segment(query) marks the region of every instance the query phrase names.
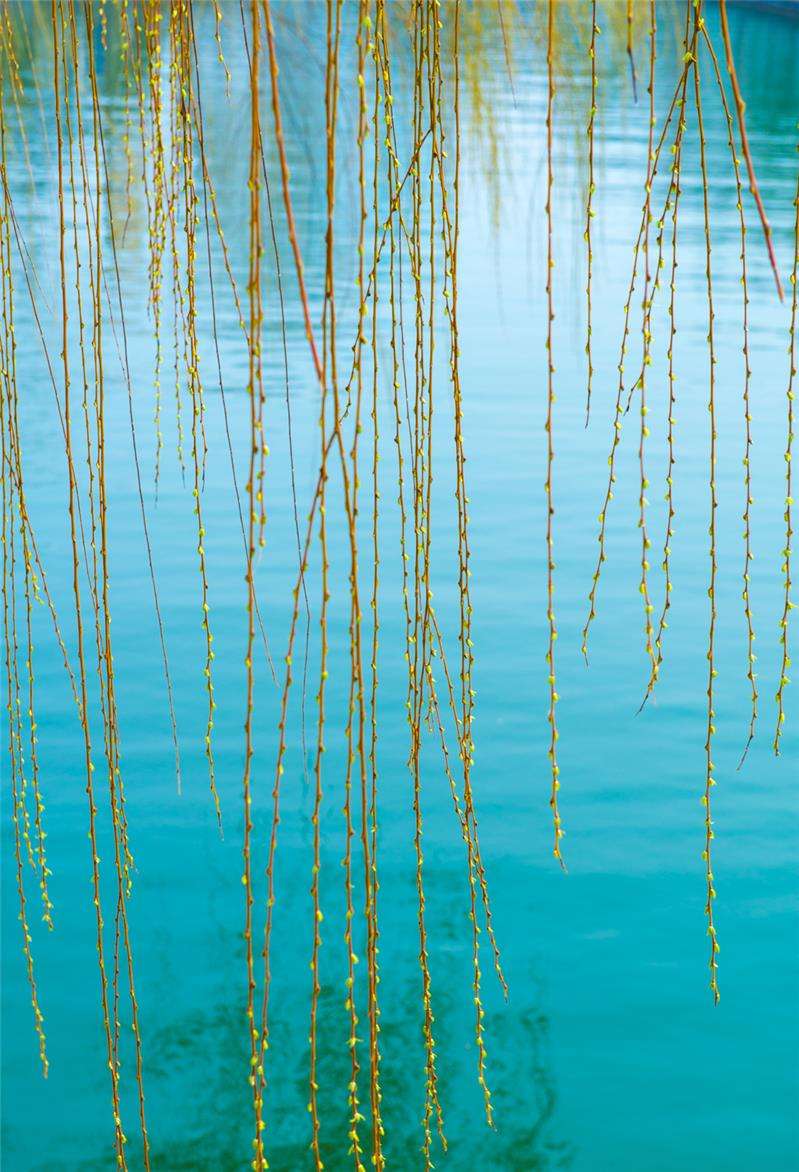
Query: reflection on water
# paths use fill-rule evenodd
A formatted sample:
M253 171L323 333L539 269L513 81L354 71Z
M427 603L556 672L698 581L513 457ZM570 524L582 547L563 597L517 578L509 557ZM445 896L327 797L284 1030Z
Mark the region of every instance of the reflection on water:
M434 753L426 761L425 822L431 967L449 1150L439 1168L573 1169L577 1172L733 1172L799 1168L799 910L797 906L797 702L792 696L782 762L772 760L765 726L742 773L735 772L748 718L740 589L741 434L737 229L722 110L707 103L719 344L720 449L717 860L722 1002L715 1012L707 995L701 862L702 712L707 605L707 448L704 253L694 137L687 148L678 309L678 465L671 621L659 694L636 718L647 676L637 582L637 464L632 436L623 445L590 671L578 654L610 433L621 319L645 161L646 121L631 104L624 61L603 74L597 166L595 381L591 430L584 431L582 200L585 79L559 96L556 165L556 523L563 797L569 875L551 868L546 725L544 537L543 66L533 10L523 6L509 88L500 38L486 45L482 96L497 111L495 152L474 103L463 188L460 284L462 364L470 477L478 705L476 775L481 831L510 996L506 1006L485 964L489 1060L498 1131L486 1130L476 1080L464 853ZM217 760L226 836L217 837L202 754L203 702L190 494L175 467L175 418L165 411L165 457L158 503L148 499L183 741L184 797L174 794L169 729L133 484L123 382L109 370L109 451L113 611L130 829L138 870L131 907L154 1167L165 1172L246 1168L249 1146L239 868L243 625L242 561L219 398L207 373L209 457L204 505L217 653ZM41 768L47 791L56 933L36 942L52 1066L47 1085L39 1078L18 941L7 809L3 820L3 1167L10 1170L110 1168L110 1115L99 1018L80 759L71 700L45 620L38 615ZM420 1166L423 1061L406 739L396 511L385 490L381 683L381 950L384 1102L389 1168ZM298 699L292 709L278 865L269 1117L273 1169L310 1168L307 1094L312 796L303 770ZM770 729L779 603L787 311L778 305L752 215L750 219L755 506L752 585L765 723ZM783 268L790 257L799 24L749 5L730 8L752 142ZM341 786L344 740L330 731L321 865L326 878L320 1016L320 1109L325 1166L345 1169L348 1065L344 978ZM321 5L278 7L291 169L307 277L317 317L324 260ZM18 337L30 501L57 601L69 598L61 441L29 308L20 296ZM225 52L234 78L228 103L207 14L202 67L208 154L236 274L246 273L246 75L234 4L225 6ZM271 276L267 301L269 541L260 572L261 603L276 656L284 643L295 555L277 307ZM53 237L54 147L30 84L25 112L30 166L17 142L8 171L51 330L57 267ZM146 315L146 207L137 193L121 256L141 444L152 468L152 327ZM318 402L296 297L288 296L288 331L294 437L301 513L316 475ZM351 324L355 303L353 93L342 95L339 252L340 319ZM330 729L343 729L346 695L346 558L331 504L334 593L331 622ZM655 316L651 427L651 531L663 532L666 321ZM219 324L234 447L247 453L246 365L231 299L220 297ZM123 87L113 55L99 55L113 182L124 219ZM443 623L452 626L450 483L441 475L439 600ZM275 748L276 698L266 670L259 675L257 747L264 780ZM40 6L31 6L31 42L42 89L49 83L49 44ZM664 15L658 66L669 77L677 47ZM268 827L268 782L256 795L257 834ZM206 372L214 370L210 336L202 339ZM389 419L391 386L383 385L380 404Z

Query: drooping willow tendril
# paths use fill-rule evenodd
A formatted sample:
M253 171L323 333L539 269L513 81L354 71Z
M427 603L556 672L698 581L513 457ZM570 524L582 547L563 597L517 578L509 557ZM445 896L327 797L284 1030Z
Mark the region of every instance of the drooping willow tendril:
M198 564L201 599L201 624L205 646L205 662L203 667L207 704L204 746L209 772L209 783L218 825L222 828L222 811L216 784L216 772L212 742L216 704L213 679L213 665L215 654L210 617L209 591L202 501L207 451L205 424L205 398L201 380L197 316L196 228L199 220L199 202L194 181L194 135L192 131L193 70L191 13L188 6L180 3L172 8L174 22L180 22L179 29L171 27L176 36L176 67L181 98L173 132L176 138L175 148L181 161L184 213L186 296L185 344L186 373L192 409L191 436L193 512L196 518ZM256 498L262 511L263 485L260 479Z
M658 282L661 258L659 253L654 273L650 270L651 197L655 119L655 82L657 29L654 0L649 1L649 75L647 87L649 98L649 116L648 121L646 191L644 211L645 220L642 251L644 272L642 330L642 367L637 384L640 400L640 425L638 454L639 476L638 526L641 534L641 573L639 589L643 601L645 645L653 676L658 672L652 616L654 609L650 596L649 579L649 551L651 547L646 518L648 481L646 472L645 455L646 440L649 435L646 377L651 360L652 326L652 305Z
M444 273L443 302L450 329L450 375L453 392L453 408L458 524L458 579L460 599L460 722L441 634L434 614L433 619L438 651L445 677L452 711L461 734L460 755L463 773L463 808L461 812L455 787L448 771L456 814L460 823L466 848L472 937L473 996L475 1011L475 1036L478 1064L478 1081L482 1090L487 1123L493 1127L493 1108L486 1074L487 1052L485 1034L478 915L478 887L497 978L506 996L507 990L493 928L492 917L479 841L479 833L471 780L475 749L473 728L475 699L473 672L472 608L470 578L469 505L465 470L466 458L463 431L463 402L460 371L460 342L458 312L458 251L460 224L461 127L460 120L460 3L456 2L453 39L454 131L455 153L451 211L443 162L446 146L444 123L439 113L440 149L437 154L440 188ZM438 21L434 27L434 39L436 74L440 94L443 86ZM446 769L447 753L432 671L429 677Z
M592 221L594 217L593 198L595 193L594 162L594 145L598 82L596 57L597 49L597 37L601 34L597 21L597 0L591 0L591 29L588 53L590 62L591 79L590 100L587 134L588 145L587 150L588 166L585 237L587 265L586 288L586 342L585 349L587 364L586 411L585 422L587 427L590 420L591 400L594 373L592 351L592 282L593 272Z
M44 806L40 783L33 631L33 603L42 601L27 525L22 472L21 434L17 378L15 316L10 199L4 185L4 207L0 222L0 268L2 275L3 332L1 346L0 407L6 456L2 464L3 487L7 491L3 516L5 565L4 596L7 607L10 600L10 626L5 628L12 786L19 784L18 804L11 800L15 819L22 813L22 836L28 861L38 873L43 922L53 930L52 903L49 893ZM23 570L24 626L24 664L27 681L26 709L23 716L17 632L16 583L15 567L17 563L15 529L18 524ZM33 960L24 924L26 918L22 875L18 873L17 880L28 975L34 1001ZM27 806L27 780L22 734L23 725L27 725L35 846L31 836L31 824ZM1 160L5 174L7 137L4 110L0 109ZM39 1037L44 1074L47 1070L43 1035ZM35 1004L34 1015L37 1028L42 1022ZM15 820L15 843L19 827Z
M412 411L413 559L414 573L412 645L409 649L410 768L412 776L420 973L422 978L423 1030L425 1053L425 1102L423 1119L425 1167L431 1165L433 1121L442 1147L446 1147L435 1036L424 871L421 743L425 708L425 691L432 703L432 592L431 588L432 510L435 314L437 296L436 199L436 160L438 120L438 94L433 73L433 29L438 16L434 0L413 0L414 93L413 108L416 141L421 138L423 126L429 126L431 135L429 169L426 183L419 163L412 174L411 270L414 290L415 358ZM426 257L428 273L427 289L422 276ZM425 209L425 188L430 202Z
M379 1066L379 1018L377 956L377 910L374 895L374 859L377 843L374 821L376 817L376 763L374 741L367 752L366 737L367 707L362 638L362 608L358 578L359 559L353 555L351 570L353 591L352 630L354 650L353 677L357 706L357 734L356 738L360 788L360 836L364 877L364 918L366 931L367 1009L369 1036L369 1098L372 1121L372 1154L375 1167L383 1167ZM359 215L357 284L359 295L357 334L354 354L356 365L356 394L353 438L350 453L352 496L352 532L357 541L359 473L358 448L364 410L364 386L363 363L364 349L369 343L365 321L371 309L372 316L373 407L371 412L375 431L373 454L373 524L372 547L374 563L371 603L376 612L379 553L377 529L377 425L376 398L377 376L376 320L378 287L374 282L370 304L365 283L365 248L367 221L366 140L369 133L366 80L366 56L373 56L372 25L366 0L360 0L356 37L357 63L356 93L358 128ZM371 647L371 737L376 735L376 650L377 629L374 625ZM373 259L377 248L378 216L378 196L377 181L379 162L378 141L375 133L373 188ZM376 130L379 108L379 85L376 77L372 123Z
M789 637L790 613L796 607L791 597L792 583L793 494L793 480L792 465L795 410L796 348L799 258L799 178L795 196L794 247L793 264L790 278L791 288L791 313L789 329L789 369L786 396L786 444L784 453L785 467L785 545L782 552L783 596L783 606L779 624L780 630L781 657L778 689L776 695L777 716L773 746L775 754L779 754L785 718L784 696L786 687L790 682L788 674L791 664Z
M29 682L28 717L33 777L37 776L35 751L36 727L34 714L32 644L30 633L30 592L33 587L24 521L24 512L19 475L21 464L18 448L16 358L16 341L12 326L14 314L10 213L7 187L4 182L2 216L0 224L0 280L2 284L2 337L0 341L0 426L2 501L3 627L5 646L9 765L16 883L23 954L42 1072L46 1078L49 1070L46 1038L36 979L25 882L23 843L27 835L28 815L25 799L26 780L22 736L23 721L18 666L19 650L17 630L15 509L18 517L25 566L26 644L26 663ZM45 920L52 927L46 881L48 872L43 851L42 831L39 824L41 800L36 798L40 878ZM4 176L6 172L6 136L4 79L0 73L0 160Z
M247 987L246 1016L249 1057L248 1081L252 1090L254 1126L254 1168L259 1172L264 1168L263 1118L262 1043L255 1017L255 995L256 991L253 911L254 901L252 852L252 789L253 731L256 537L259 518L256 509L256 479L260 448L263 444L263 417L264 395L261 355L262 314L261 291L261 243L259 154L261 133L259 107L260 37L260 17L257 5L252 4L250 67L250 150L248 180L249 196L249 272L247 285L249 310L248 337L249 456L247 484L247 551L245 580L247 589L247 640L245 658L245 755L242 787L244 828L242 849L245 910L245 942Z
M121 1116L119 1065L116 1042L118 1035L117 998L113 997L113 1017L109 1004L103 916L100 891L100 862L96 824L97 808L94 789L91 735L89 729L87 675L83 627L83 613L79 581L80 561L78 543L78 489L72 448L70 367L69 363L65 213L61 80L65 73L63 51L59 46L59 6L55 0L51 0L51 17L53 48L53 81L57 144L59 255L61 282L61 354L63 369L63 420L68 479L68 506L72 560L72 582L75 605L77 648L80 688L80 708L83 733L86 787L89 809L89 832L93 894L96 923L96 938L101 987L101 996L108 1065L111 1075L112 1102L115 1134L116 1162L123 1169L127 1167L125 1148L126 1141ZM120 882L116 806L112 793L111 798L117 868L117 877ZM113 765L109 759L109 776L113 775ZM99 227L95 241L99 247ZM146 1153L146 1131L143 1135Z
M682 155L687 124L687 85L690 72L684 71L676 105L678 122L673 144L669 186L662 212L657 222L658 259L656 264L655 283L649 308L649 320L655 293L660 286L660 274L664 264L663 247L666 217L671 210L671 250L668 315L669 323L669 338L667 352L668 405L667 410L667 466L665 480L666 521L662 547L662 567L664 583L663 603L659 617L654 642L656 651L640 712L653 692L659 677L664 655L663 641L668 624L667 620L672 603L673 584L671 570L672 540L674 536L674 519L676 515L674 491L674 470L676 462L676 397L675 350L677 330L676 306L678 256L678 228L681 187ZM691 65L694 39L692 35L692 4L688 0L683 41L684 61Z
M675 143L669 195L658 223L658 269L661 263L662 246L666 217L671 210L671 252L669 286L670 293L668 306L669 332L668 348L666 352L668 392L667 417L667 465L665 479L666 520L662 548L662 567L664 586L663 603L657 625L655 640L656 655L640 711L655 688L664 656L663 642L668 625L667 621L672 602L673 585L671 571L672 542L674 535L674 521L676 514L674 491L674 472L676 461L676 398L675 351L677 330L676 317L676 294L677 290L679 206L681 194L681 164L684 132L686 127L686 107L684 96L680 101L678 137Z
M556 686L555 644L558 636L554 607L554 546L553 527L554 505L553 482L554 447L553 430L555 394L554 388L553 325L554 318L553 273L555 265L553 250L553 122L555 95L554 68L554 0L547 0L547 98L546 131L547 153L546 218L547 245L546 260L546 312L547 316L546 339L547 386L546 433L547 455L545 491L546 499L546 537L548 646L546 657L549 693L548 721L550 728L548 754L551 771L551 790L549 803L552 811L554 832L553 854L563 868L564 862L560 843L564 833L561 823L558 796L560 781L557 751L558 732L555 709L559 699Z
M222 254L225 270L229 280L236 313L246 343L247 335L237 283L232 270L226 241L217 209L216 192L208 170L205 149L199 64L192 8L189 12L191 41L194 57L196 92L196 104L193 110L194 124L203 172L203 215L205 230L207 273L211 315L211 325L219 391L222 408L231 475L245 559L247 555L247 538L238 473L236 469L235 457L220 349L215 285L211 249L211 235L209 207ZM277 682L268 639L257 596L254 600L255 616L272 679ZM296 515L296 493L292 482L292 497ZM278 265L278 286L282 296L282 285ZM290 407L289 409L289 435L291 439ZM209 719L214 714L209 702ZM204 626L207 637L211 632ZM206 651L210 650L206 638ZM208 701L214 700L212 693ZM268 185L265 183L269 200Z
M370 601L372 616L372 633L370 653L369 737L368 768L369 772L368 827L364 810L364 836L368 834L368 881L365 896L368 905L368 948L370 1056L370 1103L372 1122L372 1161L378 1172L384 1168L383 1146L384 1130L382 1111L379 986L378 847L378 690L380 547L379 541L380 457L378 316L379 306L378 283L372 285L370 346L372 360L371 419L373 433L372 456L372 583ZM382 36L381 2L376 0L374 22L366 8L363 19L364 31L367 37L365 52L372 58L374 73L374 91L371 124L373 144L372 215L372 265L377 266L379 259L379 214L381 159L380 144L381 113L386 116L389 103L381 103L380 53L377 40ZM362 297L364 277L362 266L358 275Z
M589 609L582 632L582 651L584 658L588 660L588 638L591 626L596 616L597 594L603 566L606 559L607 522L610 503L613 499L616 480L616 461L622 433L622 425L625 409L622 405L625 383L625 358L630 330L630 316L644 237L649 215L650 193L657 175L660 156L676 111L679 117L678 130L680 135L685 92L694 59L693 47L696 39L694 35L690 46L686 45L680 76L663 122L663 126L648 167L641 218L633 251L633 264L624 307L622 336L617 367L619 376L614 411L613 432L608 460L608 478L601 510L598 517L599 531L597 538L599 549L588 598ZM630 397L635 385L630 386Z
M107 767L117 885L115 948L115 987L116 979L118 940L123 944L135 1051L135 1072L144 1167L150 1169L149 1140L145 1115L142 1043L127 904L130 895L133 860L129 850L124 786L122 774L112 647L109 584L109 559L105 440L105 390L102 333L102 310L101 287L104 282L100 229L101 194L105 191L113 264L118 296L119 319L123 343L123 359L127 380L130 407L130 377L127 350L127 339L114 232L113 213L109 198L110 187L102 124L95 58L92 44L93 20L90 4L86 3L84 9L89 50L87 60L91 92L95 190L97 194L95 255L96 267L95 287L96 301L95 315L97 374L97 470L100 530L100 558L102 570L103 645L108 731ZM135 443L135 428L130 424L145 541L150 552L146 516L142 501L139 463ZM151 578L158 617L158 595L150 556ZM75 10L70 6L73 23Z
M717 675L715 652L715 641L717 618L717 515L718 505L716 472L717 446L715 320L712 278L710 209L705 134L698 59L694 64L693 79L699 141L705 241L706 279L708 315L708 354L709 370L708 405L710 440L709 447L709 489L710 493L709 550L710 567L708 593L710 608L707 653L707 722L705 746L706 769L704 791L702 797L705 820L705 842L702 854L705 865L707 895L705 909L710 947L710 986L716 1004L719 999L717 955L719 951L714 916L714 903L716 896L712 866L712 841L714 837L712 814L712 790L716 783L713 750L715 731L715 682ZM695 6L694 21L696 30L700 30L704 24L700 3ZM696 31L693 43L698 50Z
M746 241L746 227L740 167L736 151L732 117L725 93L717 56L706 27L702 26L703 39L709 53L726 123L731 160L736 186L736 204L739 219L742 304L742 351L744 370L742 397L744 424L744 483L743 538L744 554L742 574L742 599L747 638L747 677L749 681L751 701L748 733L738 768L743 765L755 735L758 716L758 694L755 669L756 656L754 649L755 638L753 613L751 604L750 569L753 558L752 545L752 478L751 463L753 439L750 389L751 377L749 335L749 294Z

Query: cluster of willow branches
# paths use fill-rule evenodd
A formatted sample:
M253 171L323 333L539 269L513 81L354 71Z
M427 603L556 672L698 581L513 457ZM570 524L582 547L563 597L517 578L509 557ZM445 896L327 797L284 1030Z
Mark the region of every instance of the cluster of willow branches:
M165 357L172 351L178 463L191 488L195 512L199 609L206 650L202 671L207 698L205 745L212 799L221 825L214 756L214 658L202 503L208 440L198 324L198 283L206 265L218 388L227 420L226 392L217 338L212 246L221 253L248 357L250 437L246 485L238 482L230 429L226 429L246 567L247 644L242 881L245 907L246 1009L255 1169L267 1167L266 1085L269 1071L271 954L280 805L294 656L312 612L306 573L314 553L320 562L320 651L314 760L309 1106L314 1162L322 1168L318 1074L319 959L322 946L321 817L323 797L330 582L327 510L331 474L340 478L349 557L349 684L344 791L346 1002L350 1025L349 1144L357 1168L384 1163L381 1107L378 890L379 391L381 316L388 320L404 610L409 774L411 779L425 1062L424 1155L431 1166L434 1132L446 1143L440 1099L426 912L421 757L425 728L437 742L464 848L472 948L472 989L478 1077L491 1123L482 997L482 940L485 932L498 979L505 988L493 928L471 783L474 703L467 495L458 344L458 269L460 135L458 9L454 13L452 56L441 45L441 6L431 0L412 5L408 25L413 64L411 147L405 158L395 123L391 52L385 4L360 2L357 15L357 79L340 79L342 4L327 5L325 113L327 230L322 329L313 326L294 221L282 123L275 36L269 0L240 11L250 88L249 265L245 292L239 295L204 148L201 76L193 6L179 0L166 9L156 2L118 5L125 111L128 209L137 177L144 191L149 237L149 308L155 336L155 492L163 456L161 417ZM57 152L62 370L52 360L36 309L36 277L15 215L10 184L4 181L4 459L12 474L4 501L11 738L19 886L26 959L44 1070L48 1061L26 911L24 853L39 868L47 923L51 924L35 745L32 648L18 652L16 587L22 563L27 624L34 599L46 599L73 689L84 739L98 959L118 1165L128 1166L121 1103L122 996L127 990L136 1046L136 1077L144 1165L150 1163L133 959L127 916L133 874L120 757L109 604L105 448L105 367L118 359L127 388L134 459L180 784L180 756L166 640L149 537L116 248L127 225L115 224L96 74L95 33L108 52L106 10L52 0L53 92L39 99L54 115ZM283 291L263 137L273 135L297 286L319 390L319 470L303 533L295 506L298 564L281 691L270 832L266 844L253 840L256 635L269 655L257 598L259 552L266 543L267 426L265 417L263 259L267 239L274 245L282 313ZM77 668L62 638L27 512L16 405L12 272L25 279L62 426L67 466ZM343 100L356 104L358 134L358 312L350 367L342 366L334 275L337 123ZM454 454L460 621L454 660L446 651L431 590L434 403L442 434L450 433ZM113 833L116 892L112 957L106 934L95 819L106 787ZM4 16L3 144L9 103L23 100L14 29ZM94 656L98 675L104 787L97 788L88 686ZM449 409L442 408L434 371L435 336L441 318L447 323ZM25 761L20 662L29 666L30 759ZM365 543L360 523L364 458L371 467L367 504L372 530ZM357 976L358 914L366 934L365 981ZM364 417L371 420L369 452L363 453ZM173 338L163 338L165 316L174 322ZM271 101L271 119L264 118L262 91ZM29 815L29 787L35 799L34 830ZM89 45L85 70L78 51Z
M644 614L644 641L650 669L642 708L655 689L664 659L664 643L672 597L671 560L675 513L674 485L676 405L675 350L679 219L684 148L691 118L695 120L704 235L707 319L709 447L707 457L709 494L708 599L705 777L702 795L705 833L702 854L705 872L710 984L715 1002L719 1000L717 935L714 919L714 901L712 791L716 783L714 760L718 551L716 344L709 181L704 112L708 79L723 112L736 195L742 312L743 512L743 551L740 586L747 643L747 678L750 690L750 714L741 765L754 738L759 715L754 622L750 591L753 487L751 469L752 434L747 231L739 144L747 164L751 194L756 204L779 298L784 298L768 221L759 192L747 139L744 106L734 64L725 0L720 3L720 22L727 72L727 83L705 18L702 0L686 2L680 69L665 116L658 122L655 105L657 11L654 0L648 0L648 142L644 196L624 310L607 484L599 514L598 553L588 599L589 607L582 635L582 650L587 662L589 632L595 617L599 584L606 557L607 522L616 482L616 465L625 417L636 400L639 408L639 473L640 591ZM663 580L663 603L656 618L650 579L652 542L647 517L648 376L653 359L653 306L662 287L666 289L669 331L666 348L668 393L667 420L666 523L659 546ZM791 609L792 459L798 236L794 232L785 454L786 476L783 565L783 605L780 620L781 665L777 688L773 748L778 755L785 717L784 698L790 664L788 629ZM593 149L597 86L595 67L598 27L594 5L591 41L592 99L587 128L589 169L585 237L587 248L587 381L586 426L590 416L592 373L591 346ZM640 290L640 356L630 377L624 365L634 331L634 298ZM669 161L663 200L655 181L663 160ZM630 21L628 47L634 85L636 74Z
M212 805L220 825L224 817L216 782L213 633L203 508L209 433L206 428L205 380L218 389L245 562L245 691L242 876L244 907L246 1030L254 1170L268 1168L272 942L278 896L275 878L295 657L317 705L310 748L313 800L308 1105L313 1165L320 1170L324 1136L319 1099L320 957L324 905L322 861L331 594L342 590L349 613L344 775L341 785L349 1072L347 1145L356 1170L385 1166L381 1080L379 777L381 494L394 491L398 509L406 681L405 702L414 853L423 1046L425 1167L432 1167L436 1136L445 1145L425 892L422 743L433 743L464 848L477 1076L488 1123L493 1124L482 989L484 952L505 990L479 837L471 773L475 764L470 532L460 362L458 262L464 0L409 0L399 30L388 0L354 0L351 22L338 0L324 0L325 280L315 321L291 200L277 44L270 0L212 8L219 65L229 80L221 35L241 38L249 75L248 274L240 290L205 147L199 35L193 0L114 0L113 41L107 5L49 0L50 90L33 74L40 115L56 146L59 333L57 353L40 318L34 265L18 219L5 164L13 137L30 169L20 52L31 52L24 11L0 14L0 157L2 158L0 439L2 450L4 639L15 864L24 957L45 1076L49 1065L35 970L28 871L40 889L41 917L52 928L38 751L32 610L47 611L74 698L83 750L98 968L116 1157L120 1169L129 1165L122 1105L122 1026L132 1027L138 1122L144 1168L151 1164L129 907L133 884L112 644L106 459L107 370L121 369L179 785L180 749L135 417L118 249L127 227L112 199L97 54L118 46L124 83L127 218L139 184L148 216L148 307L156 343L153 390L156 496L164 457L162 381L169 381L177 422L177 461L193 496L197 610L203 636L204 738ZM672 98L660 123L655 111L657 3L646 6L647 175L623 321L609 468L582 650L586 654L606 551L607 523L625 417L637 408L643 638L650 667L644 703L658 685L671 602L678 231L685 132L695 119L706 245L709 448L709 624L704 806L704 864L712 994L718 999L711 805L715 727L716 511L715 325L704 111L708 85L723 106L737 195L743 313L743 598L752 709L744 754L754 736L759 704L749 589L752 497L746 222L739 142L777 276L768 222L755 183L723 0L721 10L727 81L698 0L685 0L684 41ZM298 509L294 470L290 474L297 558L286 652L274 669L256 589L262 550L268 541L269 423L264 352L265 255L271 248L277 277L286 403L291 411L285 329L285 284L296 289L318 390L318 470L307 512ZM74 633L64 638L27 504L16 365L15 305L27 299L63 439ZM558 19L556 0L546 0L546 492L548 734L555 857L563 866L558 788L553 424L555 411L553 202ZM655 614L649 562L654 547L646 514L649 368L654 360L653 307L662 288L669 305L667 523L658 547L664 577L662 608ZM458 629L454 647L445 645L432 590L434 437L446 436L455 475ZM239 483L218 335L214 255L225 275L246 354L249 433L245 483ZM336 288L337 175L343 103L355 128L357 308L354 323L341 321ZM797 251L791 276L783 607L775 747L779 751L789 664ZM586 211L587 417L592 393L594 163L601 29L597 0L589 0ZM267 840L259 839L252 815L264 778L254 764L256 673L265 666L275 674L280 701ZM339 502L346 536L347 581L334 582L330 564L328 508ZM111 844L112 905L101 877L98 819L106 801ZM383 473L379 388L390 385L392 470ZM199 289L208 290L214 367L202 370ZM626 42L634 87L638 87L640 21L627 9ZM400 35L413 63L406 89L395 107L396 54ZM630 380L625 363L640 293L640 363ZM318 679L309 682L309 642L312 612L318 624ZM283 274L277 224L284 224L294 273ZM344 37L353 33L357 73L347 72ZM318 598L312 597L309 566L319 566Z

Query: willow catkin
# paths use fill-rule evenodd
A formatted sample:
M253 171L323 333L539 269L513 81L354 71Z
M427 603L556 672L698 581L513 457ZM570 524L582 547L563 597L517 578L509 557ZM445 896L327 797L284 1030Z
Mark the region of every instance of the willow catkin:
M795 606L791 598L792 582L793 494L792 460L794 433L794 412L796 367L796 348L799 257L799 179L795 199L794 244L793 264L790 278L791 288L791 313L789 329L789 370L786 397L786 442L784 457L786 467L785 478L786 489L784 518L785 528L785 545L782 552L783 606L779 624L780 630L781 658L778 688L776 694L777 716L773 747L775 753L779 754L785 719L785 688L790 682L788 675L791 663L789 637L789 627L790 615Z

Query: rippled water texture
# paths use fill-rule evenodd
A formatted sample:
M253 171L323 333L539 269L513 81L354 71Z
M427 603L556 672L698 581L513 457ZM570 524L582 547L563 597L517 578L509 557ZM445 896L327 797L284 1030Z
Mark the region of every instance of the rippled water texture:
M763 723L741 772L735 770L747 734L746 636L741 603L743 509L739 241L725 122L704 70L718 345L719 581L715 849L721 1002L714 1008L708 986L702 857L706 630L708 620L708 361L701 192L692 122L683 176L676 365L678 432L672 608L657 696L636 716L647 678L639 588L638 473L635 411L626 420L589 669L579 653L606 468L631 251L639 218L646 156L646 96L636 108L623 53L602 49L594 223L596 372L591 426L586 430L583 230L586 58L556 96L554 361L556 365L555 502L562 807L567 875L552 862L547 750L544 283L545 78L539 21L529 9L513 33L512 87L500 37L488 44L481 82L497 117L492 132L466 102L460 252L461 371L470 487L477 714L475 781L485 858L511 998L504 1004L485 963L490 1078L498 1130L490 1132L476 1082L464 850L433 751L424 760L426 862L431 969L449 1147L440 1169L574 1169L574 1172L758 1172L799 1168L799 690L788 692L788 718L781 760L774 760L789 307L778 303L751 201L749 219L755 560L751 571ZM202 637L190 485L182 484L177 458L169 356L164 378L164 454L158 503L153 499L153 330L147 315L147 221L141 191L118 244L146 495L175 687L184 774L179 798L135 485L125 391L111 335L107 337L112 610L131 845L138 865L131 906L154 1169L220 1171L248 1167L250 1152L241 885L244 563L214 368L206 281L199 293L209 450L204 502L217 675L217 777L225 817L220 841L209 795L203 740ZM42 1083L34 1039L18 927L6 755L3 758L3 1166L9 1172L111 1168L114 1164L107 1070L104 1067L80 738L69 687L44 611L36 615L41 763L46 798L56 933L33 930L52 1069ZM380 606L381 962L385 1109L389 1168L421 1167L419 1119L424 1108L410 780L388 343L380 406L386 443ZM291 705L278 864L267 1134L272 1168L311 1167L306 1111L312 794L302 764L299 700ZM348 681L346 555L336 486L332 501L330 725L324 788L320 1109L328 1169L346 1168L346 1011L342 878L343 731ZM799 22L765 5L732 5L731 23L759 178L784 274L792 249ZM324 273L323 9L278 5L282 86L299 231L317 321ZM29 502L69 645L74 648L63 443L26 291L17 279L19 367ZM230 100L216 59L211 11L199 12L208 160L242 291L246 284L248 83L237 5L224 4ZM258 571L259 602L278 661L285 643L296 559L278 309L271 257L267 254L267 544ZM26 65L29 169L12 118L9 174L20 224L41 286L36 290L51 353L58 354L56 176L51 104L43 126ZM304 519L318 468L318 390L307 353L281 214L277 221L287 292L290 391L300 517ZM337 263L342 352L348 354L356 305L354 78L342 81ZM446 375L442 370L433 583L448 634L456 621L454 488ZM656 609L662 597L666 315L655 313L651 383L650 524ZM233 442L244 483L249 420L246 356L218 254L220 342ZM263 660L257 662L255 834L267 835L278 696ZM99 52L116 212L124 223L123 89L116 60ZM681 10L660 9L658 111L669 102ZM51 86L49 34L28 9L40 88ZM126 1099L131 1167L139 1166L134 1102ZM346 10L347 70L352 62L352 13Z

